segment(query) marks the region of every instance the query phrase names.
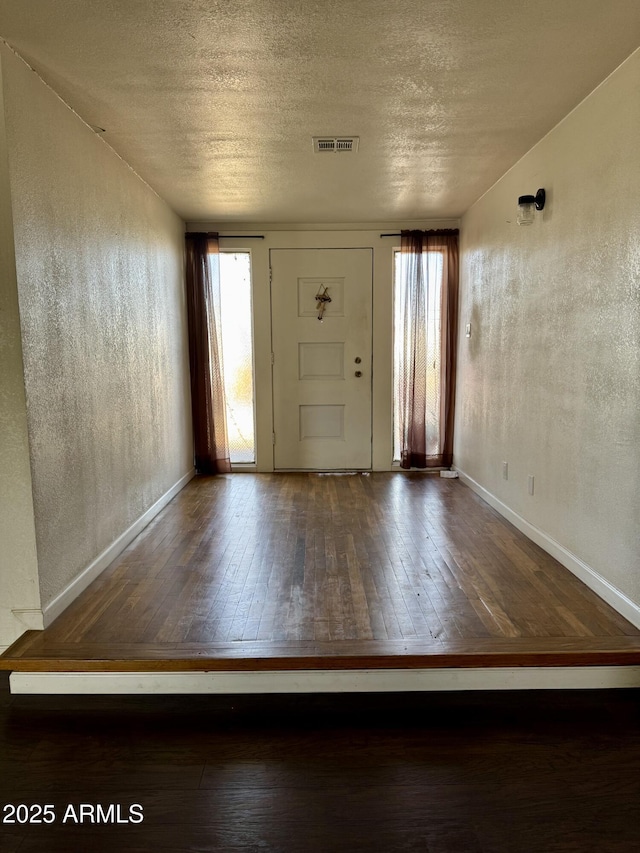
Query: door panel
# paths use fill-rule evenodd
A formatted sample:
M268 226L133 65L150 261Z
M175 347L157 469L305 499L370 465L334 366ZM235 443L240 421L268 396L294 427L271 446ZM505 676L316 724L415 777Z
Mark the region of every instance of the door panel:
M274 430L275 436L274 469L312 469L321 470L366 469L371 468L372 254L371 249L273 249L271 253L271 301L273 346ZM325 302L320 323L317 294L327 295L331 301Z

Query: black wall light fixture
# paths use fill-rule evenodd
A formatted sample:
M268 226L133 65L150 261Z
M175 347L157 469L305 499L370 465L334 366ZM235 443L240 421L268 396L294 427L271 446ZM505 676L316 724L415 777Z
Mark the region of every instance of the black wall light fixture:
M534 219L534 210L540 211L544 209L546 197L545 189L539 189L535 195L523 195L518 198L518 210L517 223L520 225L529 225L533 223Z

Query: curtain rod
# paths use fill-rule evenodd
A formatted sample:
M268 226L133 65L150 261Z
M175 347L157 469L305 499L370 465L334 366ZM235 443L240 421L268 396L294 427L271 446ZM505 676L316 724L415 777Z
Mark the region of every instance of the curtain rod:
M221 234L217 232L185 232L185 237L191 237L198 236L203 234L208 237L228 238L239 239L265 239L264 235L243 235Z
M442 236L459 234L459 229L433 229L431 230L427 230L425 233L429 235ZM396 233L386 233L378 235L382 238L385 237L402 237L401 231ZM413 230L412 228L407 230Z

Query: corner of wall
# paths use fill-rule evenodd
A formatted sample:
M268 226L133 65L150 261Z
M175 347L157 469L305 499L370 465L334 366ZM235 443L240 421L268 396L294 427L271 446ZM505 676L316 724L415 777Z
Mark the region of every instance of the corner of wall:
M2 56L0 52L0 363L2 367L0 374L0 466L2 472L2 488L0 492L0 540L3 544L0 561L0 648L10 644L31 627L42 627L35 530L21 339L13 231L13 222L5 122Z

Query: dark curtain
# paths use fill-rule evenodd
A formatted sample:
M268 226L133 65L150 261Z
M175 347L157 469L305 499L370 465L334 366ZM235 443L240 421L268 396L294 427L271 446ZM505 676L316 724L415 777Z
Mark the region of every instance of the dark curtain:
M192 410L194 439L195 467L198 473L213 474L231 471L227 433L219 322L220 316L220 290L218 238L216 234L192 233L186 235L186 277Z
M455 390L459 263L457 230L440 231L401 231L401 282L403 330L399 375L401 455L401 468L451 467L453 457L453 433ZM427 259L430 252L439 253L442 258L441 273L437 264Z

